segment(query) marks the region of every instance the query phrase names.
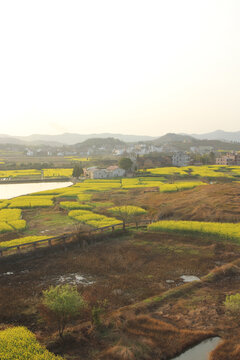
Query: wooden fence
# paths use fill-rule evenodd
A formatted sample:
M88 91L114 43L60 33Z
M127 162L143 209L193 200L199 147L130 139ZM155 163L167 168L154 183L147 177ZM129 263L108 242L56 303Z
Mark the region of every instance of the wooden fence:
M31 246L35 249L37 249L37 245L46 243L48 246L52 246L52 245L61 243L66 244L67 239L69 239L74 236L77 232L72 232L74 233L70 233L44 239L31 242L24 243L7 247L3 248L0 248L0 257L7 254L5 253L9 251L10 250L14 250L15 248L17 253L21 253L21 249ZM107 231L111 229L113 233L113 231L120 226L123 227L123 223L120 223L116 224L99 228L94 228L86 231L80 232L76 234L86 234L90 235L95 232L102 232ZM143 224L147 224L153 222L150 220L143 220L143 221L132 224L128 224L128 226L133 226L137 228Z

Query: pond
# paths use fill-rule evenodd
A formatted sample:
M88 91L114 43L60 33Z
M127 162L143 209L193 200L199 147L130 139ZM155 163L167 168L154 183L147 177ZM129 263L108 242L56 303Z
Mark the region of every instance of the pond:
M10 184L0 184L0 199L8 199L23 195L26 195L32 193L41 191L50 190L66 187L72 185L72 182L42 182L38 183L32 183Z
M210 352L214 350L217 346L220 343L221 339L220 337L214 337L203 341L199 344L181 354L173 359L171 360L208 360L209 358Z

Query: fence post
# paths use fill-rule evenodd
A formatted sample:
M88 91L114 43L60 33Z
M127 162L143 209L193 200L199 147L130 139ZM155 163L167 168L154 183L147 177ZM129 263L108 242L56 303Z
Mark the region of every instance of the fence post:
M52 244L51 239L48 239L48 246L52 246Z
M17 253L21 253L21 251L20 246L17 246Z
M113 225L112 228L112 233L114 231L115 227Z
M3 253L1 249L0 252L0 257L3 256Z

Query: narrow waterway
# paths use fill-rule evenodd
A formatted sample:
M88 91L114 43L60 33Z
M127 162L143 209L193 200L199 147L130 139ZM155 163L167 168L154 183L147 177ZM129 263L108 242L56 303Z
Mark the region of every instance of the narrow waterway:
M220 342L222 338L216 337L214 337L203 341L199 344L181 354L173 359L171 360L208 360L210 352L214 350Z
M38 183L32 183L10 184L0 184L0 199L8 199L23 195L24 195L36 192L55 189L66 187L72 185L72 182L40 182Z

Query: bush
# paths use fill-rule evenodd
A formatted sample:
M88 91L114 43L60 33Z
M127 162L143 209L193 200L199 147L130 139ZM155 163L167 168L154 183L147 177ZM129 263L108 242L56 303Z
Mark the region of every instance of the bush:
M137 218L141 215L143 215L147 213L148 212L144 209L140 207L134 206L130 206L126 205L128 206L119 206L108 209L109 212L118 217L123 221L123 227L125 230L125 226L127 222L136 221L137 223Z
M52 286L47 290L43 291L43 299L42 303L46 311L41 313L47 322L56 322L59 334L62 339L65 328L68 323L79 315L85 306L84 300L78 292L76 287L67 284L65 285Z
M240 293L238 293L234 295L228 295L224 303L226 310L234 314L240 315Z
M91 311L92 319L92 324L98 328L102 325L101 316L102 315L105 313L107 305L107 301L106 299L102 301L98 301L96 305L93 306Z

